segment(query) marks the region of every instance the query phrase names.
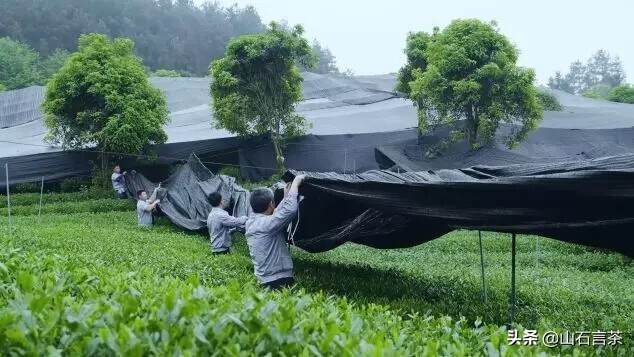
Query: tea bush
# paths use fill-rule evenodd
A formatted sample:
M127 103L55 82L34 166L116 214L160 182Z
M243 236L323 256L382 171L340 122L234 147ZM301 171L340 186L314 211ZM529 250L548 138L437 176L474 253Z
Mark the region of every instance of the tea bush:
M135 206L132 200L110 199L99 199L95 200L74 202L63 202L43 204L41 210L42 214L56 213L57 214L68 214L84 212L90 212L94 213L103 212L130 211L134 210ZM41 212L39 204L32 204L34 205L11 206L11 215L37 215ZM6 216L8 213L8 207L0 208L0 215Z
M110 189L108 190L91 190L68 193L44 193L42 200L43 204L76 202L90 200L110 198L114 197L114 192ZM11 194L10 198L12 206L18 206L39 205L40 199L40 192L35 193L29 193ZM0 208L7 208L7 200L6 195L0 195Z
M326 253L312 254L293 249L298 288L277 294L260 290L255 281L244 237L236 235L233 255L211 256L205 235L182 232L162 217L152 230L137 228L133 206L127 212L46 214L41 217L15 216L13 232L6 231L6 216L0 219L0 354L141 355L153 354L276 355L484 355L593 354L629 356L632 352L631 328L634 324L634 263L620 255L540 238L540 255L536 256L536 237L519 236L517 248L518 322L525 327L541 330L623 330L626 345L618 349L521 347L508 347L503 324L508 320L508 293L510 278L510 240L507 235L486 233L483 238L485 254L488 303L482 303L478 244L475 232L457 231L437 240L410 249L380 250L349 244ZM92 203L69 195L79 201L44 206L89 207Z

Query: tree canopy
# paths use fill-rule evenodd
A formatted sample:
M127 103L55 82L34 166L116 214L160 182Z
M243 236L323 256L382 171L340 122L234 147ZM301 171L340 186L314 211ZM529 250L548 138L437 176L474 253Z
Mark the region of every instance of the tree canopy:
M535 77L533 70L516 66L518 51L493 25L472 19L454 21L442 31L435 29L433 33L413 33L408 36L406 49L407 63L399 72L397 88L413 100L418 109L420 130L424 132L440 126L449 126L453 128L451 140L466 138L473 149L493 140L500 123L515 124L516 129L507 139L507 145L512 146L524 139L530 130L536 128L543 115L543 110L538 101L537 91L533 84Z
M612 56L604 50L598 50L595 54L588 59L585 64L580 61L576 61L571 64L567 73L556 72L554 76L549 78L548 84L549 88L561 90L573 94L582 94L586 93L591 97L606 97L610 90L622 84L626 77L622 64L618 56Z
M634 104L634 85L624 84L612 89L608 95L608 99L615 102Z
M0 82L5 88L10 90L23 88L34 85L43 85L56 72L61 68L68 56L68 52L61 50L57 50L47 57L43 58L34 50L25 44L8 38L0 38Z
M323 74L340 74L340 71L336 63L336 58L328 48L320 43L315 39L312 43L311 49L313 54L316 59L316 62L313 67L307 68L303 66L299 66L304 70L309 71L314 73Z
M164 95L157 89L153 88L149 82L141 61L133 52L134 43L130 39L120 38L113 40L102 34L81 35L77 52L72 54L60 71L55 74L48 84L44 103L45 123L49 130L47 139L52 142L61 144L65 148L82 148L86 146L92 146L101 151L121 153L137 153L147 150L150 145L163 143L168 138L162 127L168 121L168 111Z
M309 67L315 61L308 43L303 36L303 28L299 25L289 30L276 23L271 23L264 33L237 37L229 43L225 56L213 62L211 66L211 74L213 78L210 89L213 99L214 117L212 121L213 125L241 136L264 135L271 137L275 151L278 167L282 167L284 159L282 153L282 141L286 138L303 134L307 128L307 124L302 116L295 113L295 104L302 99L302 78L297 63Z
M0 38L0 82L9 90L17 89L27 87L39 83L42 76L38 65L40 59L38 53L25 44L14 41L8 38Z
M2 0L0 4L0 37L7 36L30 45L44 56L51 55L57 48L75 52L78 36L87 33L102 33L112 37L130 37L136 44L136 52L152 70L163 68L188 71L197 75L205 75L208 69L209 59L221 56L229 40L236 35L261 32L264 28L259 16L253 7L238 8L236 5L226 8L215 2L208 2L200 6L195 5L192 0Z

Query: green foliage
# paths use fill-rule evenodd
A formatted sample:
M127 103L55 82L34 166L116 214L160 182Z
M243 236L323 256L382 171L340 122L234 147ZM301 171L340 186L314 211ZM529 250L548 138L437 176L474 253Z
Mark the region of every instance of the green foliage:
M243 181L241 175L240 168L236 166L223 166L218 172L219 175L224 175L236 178L237 182L241 182Z
M254 287L235 284L213 287L202 285L197 277L193 276L185 281L173 278L158 278L145 268L134 274L118 268L99 267L86 268L59 255L46 257L9 250L1 255L4 267L1 280L6 292L0 300L13 306L0 312L4 333L0 337L0 351L4 354L20 353L36 355L62 353L89 355L213 355L220 352L224 355L354 355L419 354L424 353L482 355L488 347L493 350L505 349L505 330L482 326L473 328L463 321L453 321L448 318L425 318L416 316L406 319L380 306L358 306L345 300L333 299L322 294L277 294L258 291ZM490 341L490 346L485 346L483 341Z
M112 183L111 179L112 171L112 167L107 167L110 165L105 165L105 167L101 167L94 163L93 164L91 179L91 189L99 191L107 191L112 192Z
M411 249L379 250L351 244L323 254L310 254L293 249L299 287L291 292L273 293L257 289L243 236L236 237L235 253L220 257L210 255L206 237L182 233L162 220L151 230L137 228L134 212L64 215L44 214L40 224L37 217L15 216L15 230L11 236L0 228L0 341L0 355L53 353L86 355L133 354L250 354L399 355L552 355L632 355L631 339L621 349L521 347L508 347L503 325L507 317L510 256L508 235L487 233L483 236L489 303L481 303L479 252L476 233L460 231ZM618 254L605 253L547 239L540 240L539 269L536 265L535 237L519 236L518 241L518 320L527 328L543 330L628 330L633 323L631 315L634 265ZM466 319L452 319L444 315L466 315Z
M336 58L328 48L322 45L315 39L312 44L311 51L317 62L312 66L299 66L302 70L320 74L340 74L340 71L336 63Z
M78 177L77 178L73 177L74 178L68 178L61 181L60 186L60 191L65 193L72 192L85 191L89 189L90 183L90 179L86 178Z
M282 154L281 143L284 139L303 134L308 126L305 119L294 112L295 104L302 99L302 78L296 63L311 66L314 60L310 47L303 36L303 28L299 25L288 31L273 21L265 33L238 37L231 41L224 57L213 62L211 66L212 81L210 90L213 100L214 115L212 122L215 127L225 129L240 136L262 135L271 137L275 151L278 165L281 169L284 160Z
M60 193L44 192L43 199L43 204L56 203L70 203L102 199L113 198L114 194L111 187L107 190L97 190L91 189L83 191L68 193ZM30 193L19 193L15 194L14 191L11 191L11 204L14 206L24 206L39 205L40 197L39 186L37 190ZM0 208L6 208L7 206L6 195L0 195Z
M2 92L6 90L6 86L4 86L1 82L0 85L0 92Z
M634 86L625 84L615 88L611 90L609 94L608 99L615 102L634 104Z
M90 33L101 33L131 38L137 45L136 52L152 69L169 68L188 71L201 76L207 73L210 56L214 58L221 56L229 40L238 35L261 32L264 27L256 10L252 6L243 7L233 6L225 7L216 2L183 0L92 0L88 1L68 0L2 0L0 4L0 13L2 17L0 24L0 34L9 36L33 47L45 57L58 48L73 52L77 49L77 40L80 35Z
M160 70L156 70L152 75L158 77L181 77L181 75L178 71L174 70L158 69Z
M15 194L24 193L39 193L40 191L40 185L36 183L32 182L26 182L28 183L23 183L17 184L9 189L11 194L17 193Z
M537 90L537 94L539 102L544 110L551 111L562 111L563 107L562 106L557 99L551 92L544 90Z
M41 62L40 66L42 75L45 80L49 79L61 69L71 54L67 50L58 49L54 51L54 52Z
M23 43L14 41L7 37L0 38L0 82L8 90L18 89L34 85L40 82L42 75L38 67L39 61L39 54L27 45Z
M625 73L621 62L618 56L611 57L609 53L604 50L599 50L593 56L589 58L585 64L577 60L570 65L569 70L565 75L558 71L554 76L549 78L548 85L551 89L559 89L574 94L582 94L585 96L593 98L605 98L610 89L620 85L625 79ZM607 91L603 89L607 87Z
M609 94L612 88L608 85L604 84L598 84L586 90L582 93L581 92L582 96L589 98L598 99L608 99Z
M102 199L73 202L63 202L57 203L43 202L41 214L74 214L86 212L91 213L100 213L126 211L130 212L134 211L135 207L131 200L124 200L113 198ZM11 214L15 216L21 216L38 215L40 211L39 203L30 205L17 206L12 203L11 210ZM0 215L6 216L8 213L8 207L0 208Z
M62 145L66 148L80 148L94 144L98 150L121 153L139 153L147 150L152 145L160 144L166 141L167 136L162 127L168 121L168 112L164 95L150 84L140 61L133 53L133 41L121 38L111 41L103 34L82 35L79 41L79 51L73 54L59 72L49 81L43 106L45 114L45 123L49 130L48 140Z
M493 141L500 123L516 124L518 129L506 140L510 148L522 140L534 129L542 118L543 112L538 102L537 91L533 84L535 75L532 70L516 66L518 53L515 47L493 26L477 20L456 20L442 31L435 30L432 35L417 33L409 35L406 52L409 62L399 73L399 83L396 89L406 93L414 102L418 109L420 130L424 132L446 125L452 126L458 134L453 137L465 137L473 149ZM464 126L459 127L461 119L465 119Z
M432 38L427 32L416 32L414 33L409 33L406 40L406 49L404 50L407 62L404 67L399 70L397 78L396 90L404 94L409 98L411 93L410 83L415 80L413 72L416 69L423 71L427 69L426 53L428 49L428 46ZM435 34L437 33L437 29L435 29Z

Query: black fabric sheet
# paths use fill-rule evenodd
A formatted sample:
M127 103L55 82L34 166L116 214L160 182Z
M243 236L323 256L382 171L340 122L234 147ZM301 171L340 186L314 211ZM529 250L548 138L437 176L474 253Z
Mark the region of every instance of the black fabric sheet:
M560 163L515 165L500 167L478 166L462 169L397 173L389 171L371 171L360 174L306 173L307 179L299 191L302 196L298 224L294 239L296 245L310 252L326 251L347 242L354 242L378 248L394 248L411 247L436 238L455 229L467 229L539 235L567 242L608 249L634 257L634 154L586 161ZM288 171L283 178L288 181L301 171Z
M375 158L375 148L379 145L386 145L418 137L415 129L387 132L338 135L306 135L289 141L286 146L285 155L285 167L292 169L308 171L349 173L362 172L380 168ZM269 139L255 139L244 143L240 151L240 164L242 168L241 175L252 181L258 181L269 177L277 171L273 146Z
M377 145L376 157L381 169L386 169L394 166L403 171L417 171L433 169L455 169L480 165L493 165L498 166L550 162L563 162L592 159L611 156L634 154L634 128L604 129L569 129L539 128L529 134L527 138L515 148L509 150L504 140L516 127L504 124L500 128L493 142L477 150L472 150L465 140L449 146L436 155L432 153L448 135L449 131L446 127L429 134L407 138L398 142Z
M43 177L45 181L53 180L54 181L69 177L87 176L91 174L93 163L97 158L97 154L90 152L70 152L61 151L22 156L0 158L0 188L4 189L6 186L6 181L5 164L8 164L9 174L8 180L11 185L26 182L39 182Z
M167 180L162 183L157 195L161 202L159 206L161 211L175 224L181 228L192 231L201 230L207 226L206 221L212 207L208 201L208 196L214 192L219 192L230 204L229 211L235 216L243 216L249 213L248 191L237 185L234 178L222 175L215 175L201 163L196 155L191 155L188 161L177 169ZM126 184L129 194L136 199L138 190L145 190L150 196L157 185L152 183L140 173L136 172L126 173Z

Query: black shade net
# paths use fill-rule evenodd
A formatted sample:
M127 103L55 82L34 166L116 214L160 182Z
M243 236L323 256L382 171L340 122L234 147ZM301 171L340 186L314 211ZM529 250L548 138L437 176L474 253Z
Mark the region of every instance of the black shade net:
M296 245L310 252L327 251L349 241L379 248L400 248L414 246L439 237L455 229L466 229L541 235L558 240L617 251L629 256L634 255L631 233L634 229L634 154L593 160L563 163L514 165L501 167L477 166L461 169L398 173L389 171L369 171L361 174L305 173L308 177L299 192L304 197L300 204L299 222L293 240ZM289 171L283 177L290 181L296 174L305 172Z

